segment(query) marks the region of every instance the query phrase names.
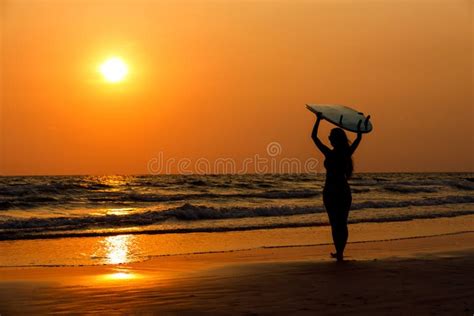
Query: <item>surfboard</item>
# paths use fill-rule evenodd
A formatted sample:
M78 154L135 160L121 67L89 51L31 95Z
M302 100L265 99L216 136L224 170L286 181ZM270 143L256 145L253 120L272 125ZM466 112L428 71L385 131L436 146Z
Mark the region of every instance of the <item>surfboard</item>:
M325 104L306 104L306 106L311 112L318 113L318 112L322 114L322 118L339 127L352 132L358 132L358 126L360 121L360 133L368 133L372 131L373 127L370 121L370 115L366 117L363 113L355 110L349 107L341 105Z

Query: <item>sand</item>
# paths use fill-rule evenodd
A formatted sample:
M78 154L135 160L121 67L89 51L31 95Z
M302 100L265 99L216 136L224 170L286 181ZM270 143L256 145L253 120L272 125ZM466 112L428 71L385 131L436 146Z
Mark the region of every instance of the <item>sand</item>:
M338 264L327 257L332 249L329 245L269 248L230 252L159 257L143 262L124 265L57 267L0 268L0 315L65 313L69 314L101 313L105 315L124 314L193 314L197 313L238 314L260 314L381 315L415 314L420 315L474 315L474 233L456 233L441 236L348 244L348 261Z

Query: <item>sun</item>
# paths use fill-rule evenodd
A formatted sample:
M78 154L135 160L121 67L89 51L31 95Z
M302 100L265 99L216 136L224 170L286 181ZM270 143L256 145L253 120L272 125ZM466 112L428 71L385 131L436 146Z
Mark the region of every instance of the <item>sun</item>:
M100 65L99 70L103 76L106 81L112 83L116 83L120 82L124 80L128 72L128 68L126 63L122 59L118 57L111 57L105 61Z

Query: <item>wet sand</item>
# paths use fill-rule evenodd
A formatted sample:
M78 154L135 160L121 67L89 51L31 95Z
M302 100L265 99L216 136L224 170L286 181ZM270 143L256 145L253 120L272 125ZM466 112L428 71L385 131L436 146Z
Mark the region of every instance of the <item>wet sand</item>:
M109 315L117 314L200 313L236 314L285 314L290 313L335 315L346 314L374 314L397 315L401 314L472 315L474 311L474 233L460 233L431 237L348 244L348 261L338 264L327 257L332 249L330 245L269 248L230 252L158 257L144 262L123 265L56 267L0 268L0 313L4 315L61 313L74 314L101 313Z

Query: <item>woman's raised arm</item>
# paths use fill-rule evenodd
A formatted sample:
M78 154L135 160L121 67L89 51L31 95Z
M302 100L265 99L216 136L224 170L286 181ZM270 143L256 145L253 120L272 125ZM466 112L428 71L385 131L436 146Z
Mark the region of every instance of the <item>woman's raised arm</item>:
M325 155L327 155L331 150L319 140L318 135L317 137L320 122L321 120L321 114L318 113L317 115L317 119L313 128L312 135L311 135L314 142L318 149Z
M360 131L360 126L362 121L359 121L357 128L358 128L357 137L351 145L350 148L350 154L352 155L355 151L359 145L362 139L362 133Z

